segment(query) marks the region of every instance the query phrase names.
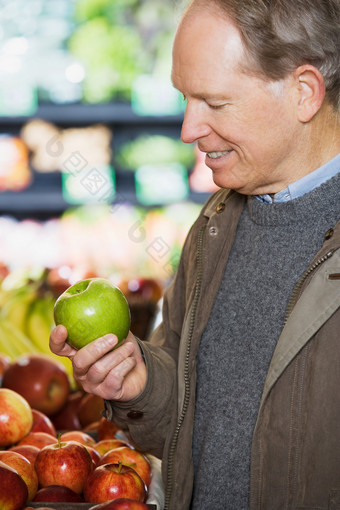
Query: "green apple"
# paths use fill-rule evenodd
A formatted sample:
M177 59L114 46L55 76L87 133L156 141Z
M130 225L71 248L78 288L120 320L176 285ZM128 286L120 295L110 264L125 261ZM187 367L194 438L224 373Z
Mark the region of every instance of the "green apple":
M125 339L129 331L131 319L129 305L124 295L120 289L104 278L91 278L82 280L71 286L59 296L54 305L54 317L56 325L62 324L67 328L68 334L68 342L77 349L81 348L97 338L110 333L115 334L118 338L118 345Z

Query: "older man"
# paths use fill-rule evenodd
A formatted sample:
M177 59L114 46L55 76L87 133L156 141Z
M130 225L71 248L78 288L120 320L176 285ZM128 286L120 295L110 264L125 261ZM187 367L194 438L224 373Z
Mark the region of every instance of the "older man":
M50 349L73 360L74 374L86 390L100 395L107 400L107 416L126 427L137 445L163 458L166 509L263 510L340 508L340 406L338 395L340 384L340 128L338 111L340 103L340 5L338 0L194 0L183 16L174 40L172 80L187 102L181 138L186 142L197 142L216 183L222 188L208 201L186 239L178 272L164 299L163 322L147 343L135 339L131 332L122 347L109 353L117 338L109 334L76 353L66 342L66 328L56 327L51 336Z

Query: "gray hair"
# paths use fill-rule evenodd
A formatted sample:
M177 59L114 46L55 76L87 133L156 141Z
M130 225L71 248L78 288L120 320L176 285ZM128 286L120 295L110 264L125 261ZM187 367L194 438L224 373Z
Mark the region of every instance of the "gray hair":
M302 64L310 64L316 67L323 76L326 89L326 96L328 100L336 109L340 111L340 0L194 0L191 5L198 4L203 4L208 7L217 7L231 19L238 28L242 37L247 57L247 69L260 75L270 81L280 81Z

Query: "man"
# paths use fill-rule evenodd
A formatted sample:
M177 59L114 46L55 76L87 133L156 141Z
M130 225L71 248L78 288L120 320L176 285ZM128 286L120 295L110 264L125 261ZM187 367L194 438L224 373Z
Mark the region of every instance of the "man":
M165 294L162 323L146 344L129 335L123 346L111 352L116 340L111 334L77 352L65 343L66 331L60 326L51 334L51 350L72 359L75 376L87 390L106 398L107 416L127 428L136 445L163 458L166 509L262 510L340 508L340 406L338 395L340 384L340 190L340 127L338 114L340 89L340 5L338 0L243 0L194 0L181 21L174 40L172 80L187 102L181 138L186 142L197 142L221 190L211 197L187 237L176 278Z

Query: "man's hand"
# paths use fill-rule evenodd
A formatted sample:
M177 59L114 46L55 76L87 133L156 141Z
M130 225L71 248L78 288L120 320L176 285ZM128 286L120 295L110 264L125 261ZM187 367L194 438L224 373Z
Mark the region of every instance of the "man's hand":
M86 392L95 394L108 400L128 401L138 396L145 388L147 377L147 370L137 341L131 331L118 349L112 350L118 340L116 336L112 334L99 338L79 350L72 347L67 343L67 331L64 326L60 325L53 329L50 338L50 350L57 355L68 357L72 362L74 379L79 382Z

